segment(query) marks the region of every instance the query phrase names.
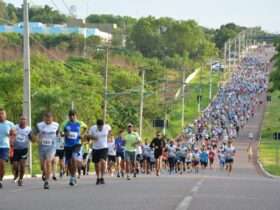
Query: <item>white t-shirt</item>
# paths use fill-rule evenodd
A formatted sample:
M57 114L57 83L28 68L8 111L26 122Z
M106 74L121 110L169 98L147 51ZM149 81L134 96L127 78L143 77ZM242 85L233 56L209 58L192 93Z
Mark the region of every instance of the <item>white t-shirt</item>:
M55 122L50 123L52 124L46 124L45 122L41 122L37 124L37 127L39 132L40 146L47 147L54 147L56 146L57 134L59 128L59 124Z
M176 146L174 145L170 146L172 145L167 145L168 153L168 157L176 157Z
M142 146L137 146L136 151L136 155L142 155L143 151L142 150Z
M16 139L14 145L14 149L24 149L28 148L30 139L31 129L30 127L20 128L20 126L18 125L16 125Z
M230 146L226 146L225 149L225 154L226 158L231 159L233 159L235 154L236 150L234 146L228 147Z
M114 140L113 142L108 142L108 155L112 156L116 156L116 148Z
M95 149L95 150L108 148L108 136L111 130L111 129L110 125L106 124L105 124L100 132L99 129L98 131L97 125L92 126L89 131L89 133L92 137L96 139L93 143L92 148Z

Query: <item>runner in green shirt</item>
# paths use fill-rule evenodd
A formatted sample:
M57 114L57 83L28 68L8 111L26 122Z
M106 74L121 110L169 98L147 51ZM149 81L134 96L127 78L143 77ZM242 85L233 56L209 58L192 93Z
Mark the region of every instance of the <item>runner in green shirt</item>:
M136 149L137 147L140 143L140 137L138 133L133 131L133 126L130 122L128 125L127 132L124 136L125 148L125 158L126 166L127 180L130 180L130 178L129 174L133 172L135 178L136 176L135 160L136 158Z

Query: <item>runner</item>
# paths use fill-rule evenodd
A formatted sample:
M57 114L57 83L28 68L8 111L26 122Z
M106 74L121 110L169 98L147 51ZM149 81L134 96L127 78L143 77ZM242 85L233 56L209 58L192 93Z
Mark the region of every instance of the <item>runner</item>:
M136 167L135 163L136 157L136 151L137 147L141 142L139 135L135 132L133 130L133 125L130 123L129 123L127 128L127 132L124 137L125 147L125 154L126 170L127 180L130 180L130 173L133 173L133 176L136 177Z
M44 182L44 189L49 189L49 180L51 173L51 163L55 155L56 149L56 141L58 133L59 125L59 124L53 121L53 117L52 113L48 112L44 115L44 119L43 122L38 123L37 126L39 141L39 151L40 159L42 174L42 179Z
M249 142L247 149L248 159L248 161L249 163L252 159L253 153L252 142Z
M193 156L191 149L188 149L186 156L187 171L189 173L193 172L192 171L192 166L191 168L192 162L192 158L193 160L192 154Z
M232 171L234 161L234 157L236 152L235 148L232 143L232 140L229 140L227 146L225 148L225 158L226 170L228 171L228 175L230 175Z
M119 178L120 176L124 177L124 147L123 132L125 132L121 129L118 136L115 140L116 151L117 165L117 177Z
M56 175L57 167L57 163L59 166L59 177L62 178L64 174L65 170L64 161L65 163L64 156L64 137L63 137L59 134L58 134L56 142L56 152L54 160L52 162L52 167L53 173L52 171L53 176L53 180L55 181L57 180Z
M205 150L205 146L202 146L200 154L200 162L202 169L206 169L206 168L208 165L208 153L206 149Z
M163 149L165 146L165 142L162 136L161 132L157 132L156 136L152 141L150 145L151 148L154 148L155 153L153 154L155 154L156 164L156 176L159 176L160 174L161 158Z
M77 178L80 179L82 169L83 159L83 146L80 144L76 145L76 148L79 148L79 150L76 150L73 155L73 159L75 160L75 167L76 165L78 175Z
M149 168L150 162L150 158L151 148L149 144L148 143L148 139L145 139L144 145L142 146L143 150L144 167L144 172L145 174L149 174L150 172L149 173L150 166Z
M91 152L92 150L90 146L91 143L89 139L86 139L86 140L82 142L83 154L83 158L82 169L84 177L85 175L89 175L90 167L90 162Z
M104 124L104 120L98 119L95 125L90 128L89 133L90 137L93 139L92 152L92 161L94 162L95 166L96 174L97 176L96 185L103 184L105 184L104 177L103 177L105 173L106 167L106 162L108 154L108 138L110 138L111 134L111 129L110 125L106 124Z
M171 140L169 145L167 145L168 157L169 169L169 173L170 175L175 172L176 156L176 146L174 145L174 141Z
M200 152L198 148L196 147L195 146L194 151L192 155L193 159L192 160L192 167L194 170L196 174L197 174L199 170L200 156Z
M210 169L213 169L213 166L215 158L215 153L213 149L214 148L210 148L208 156L209 158Z
M65 138L65 144L64 148L65 152L65 157L67 165L70 174L69 185L73 186L78 183L77 182L76 175L77 167L76 162L74 158L75 152L79 152L81 147L81 141L82 135L84 135L87 129L87 125L81 121L77 121L77 114L75 110L70 110L68 114L69 120L64 122L61 127L61 132L62 134Z
M116 148L115 141L113 136L111 136L109 137L108 146L108 171L109 175L113 176L114 174L116 159Z
M4 109L0 108L0 190L3 186L2 182L5 174L5 162L8 161L9 157L10 139L8 138L12 138L13 135L15 135L14 124L6 119L6 113Z
M32 139L32 132L31 128L27 125L27 118L24 116L20 116L20 121L18 125L16 125L16 138L14 144L14 155L13 159L14 177L14 181L18 180L17 182L19 187L23 185L23 179L25 172L25 168L28 151L29 143Z

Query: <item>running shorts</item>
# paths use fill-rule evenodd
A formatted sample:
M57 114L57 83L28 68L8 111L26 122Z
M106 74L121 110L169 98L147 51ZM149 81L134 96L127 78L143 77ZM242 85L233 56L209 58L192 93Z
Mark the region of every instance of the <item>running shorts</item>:
M95 163L97 163L101 161L102 160L107 160L108 152L108 148L104 148L102 149L93 149L92 154L92 161Z
M124 156L126 161L135 161L136 157L136 153L134 152L129 151L125 151L125 156Z
M15 161L26 160L27 158L28 149L26 148L24 149L15 149L14 152L13 161Z
M51 147L40 147L39 150L39 155L41 160L52 160L54 157L56 152L55 148Z
M108 161L111 162L115 163L116 161L116 156L112 155L108 155Z
M59 159L59 160L63 160L64 158L64 150L56 150L55 158L56 157L60 158Z
M0 160L3 160L8 161L9 157L9 148L0 148Z

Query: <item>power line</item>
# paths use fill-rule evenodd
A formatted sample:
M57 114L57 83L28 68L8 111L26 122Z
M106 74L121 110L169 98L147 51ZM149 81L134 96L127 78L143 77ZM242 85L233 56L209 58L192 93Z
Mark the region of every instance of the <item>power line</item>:
M68 10L70 16L71 15L72 17L72 13L70 7L68 7L67 2L66 4L65 0L62 0L62 2L65 8Z
M59 11L59 7L57 5L53 0L50 0L51 2L58 11Z

